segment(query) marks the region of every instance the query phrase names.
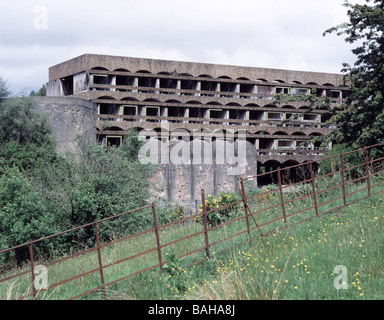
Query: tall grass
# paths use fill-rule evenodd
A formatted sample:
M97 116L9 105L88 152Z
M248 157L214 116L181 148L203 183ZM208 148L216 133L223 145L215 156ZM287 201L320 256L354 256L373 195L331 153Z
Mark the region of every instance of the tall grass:
M384 255L382 251L384 219L383 196L375 196L371 198L346 207L330 215L325 215L318 219L312 220L278 232L269 237L261 238L249 245L244 246L235 251L216 258L218 264L216 278L189 292L187 299L297 299L346 299L350 300L359 299L384 299L383 269ZM347 289L336 289L334 282L340 274L335 272L335 266L346 266L346 279Z
M247 227L243 208L238 206L234 216L238 218L232 223L211 227L208 235L210 244L217 243L210 247L211 258L206 262L204 229L202 223L195 219L188 223L181 223L160 228L159 234L164 262L174 257L182 257L172 266L166 265L162 273L159 269L155 235L153 231L113 244L105 243L101 250L102 264L109 267L104 269L105 283L110 284L105 293L101 287L97 250L51 265L49 260L40 259L34 263L47 266L50 284L74 277L72 281L38 293L38 299L68 299L95 288L100 288L83 299L102 299L106 293L107 298L119 299L289 299L380 298L381 281L382 273L376 265L382 262L380 251L383 218L379 208L384 212L380 197L376 196L341 209L336 214L324 215L317 219L295 225L299 221L315 215L314 208L295 215L291 213L314 206L313 189L307 184L284 193L287 222L291 227L285 229L279 190L256 195L250 202L258 212L254 216L264 232L278 231L261 238L251 218L251 235L254 239L252 244L233 251L232 247L248 241ZM24 276L0 284L0 299L15 299L32 291L29 265L2 273L4 277L20 271L27 271ZM333 179L317 179L316 190L324 190L334 185L333 190L321 192L317 199L322 213L343 204L342 191L337 177ZM351 278L348 290L335 290L333 286L334 275L333 270L336 265L345 265ZM347 189L348 202L366 195L368 190L358 191L366 186L365 179L349 185ZM190 237L180 242L174 241L199 232L197 236ZM371 182L380 181L382 177L375 176ZM378 185L371 192L380 191L382 187ZM92 272L87 275L77 278L78 274ZM121 281L127 274L136 274ZM241 232L241 236L231 237ZM221 251L230 252L217 255ZM141 255L131 259L126 257ZM149 271L137 273L144 269ZM302 199L294 201L298 196ZM260 211L270 207L268 211ZM185 255L194 250L193 254Z

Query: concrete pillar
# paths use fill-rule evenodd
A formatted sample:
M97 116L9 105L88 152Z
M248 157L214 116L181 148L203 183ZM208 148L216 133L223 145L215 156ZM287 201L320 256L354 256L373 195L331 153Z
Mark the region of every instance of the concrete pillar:
M250 111L248 110L246 111L245 112L245 119L243 120L248 120L249 122L250 118ZM244 123L244 125L248 126L250 124L248 123Z
M58 79L56 80L50 81L47 84L47 96L64 96L64 94L61 81Z
M240 84L236 84L236 88L235 91L236 93L240 93ZM241 96L237 95L235 96L234 97L234 98L238 98Z
M214 90L218 93L214 96L219 97L220 96L221 86L221 84L219 83L217 83L216 88L216 90Z
M164 107L163 112L163 117L168 117L168 107ZM161 120L161 122L165 122L165 123L169 121L167 120Z
M155 88L158 89L160 88L160 80L161 79L157 78L155 84ZM155 94L159 94L160 92L161 91L157 90L156 89Z
M180 90L181 88L181 80L177 80L177 85L176 89ZM181 93L179 92L175 93L178 95L181 95Z
M197 82L196 91L202 91L201 90L201 81L199 81ZM199 96L202 95L198 92L196 92L195 95L195 96Z
M139 106L138 111L138 115L141 116L145 116L146 114L146 107L144 106ZM144 122L147 120L143 119L140 119L139 122Z
M135 77L134 80L133 86L136 87L138 87L138 81L139 83L138 78L139 77ZM136 90L132 90L132 92L137 93L138 92L137 88Z
M184 123L189 123L188 119L189 117L189 108L186 108L184 114L184 118L187 119L182 122Z
M112 76L111 78L111 82L110 85L116 86L116 76ZM109 90L115 92L116 90L116 88L112 88Z

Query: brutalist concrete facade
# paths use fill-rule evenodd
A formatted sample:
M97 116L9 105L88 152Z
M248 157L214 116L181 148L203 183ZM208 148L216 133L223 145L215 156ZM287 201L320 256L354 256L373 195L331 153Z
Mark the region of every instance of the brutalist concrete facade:
M236 175L247 175L317 159L328 149L311 143L312 136L323 136L331 130L326 124L328 118L325 111L318 110L309 112L309 106L301 101L277 106L272 103L276 94L294 95L299 94L310 94L314 88L318 96L328 96L336 106L349 94L343 83L343 76L339 74L309 72L163 60L86 54L51 67L47 87L47 96L75 97L96 103L98 112L96 124L98 140L105 145L119 145L126 131L133 127L147 139L157 139L158 144L183 142L191 144L202 139L216 149L217 141L225 141L230 149L243 135L246 146L246 163L241 174L225 175L232 164L226 162L218 164L215 158L212 164L194 163L191 152L192 163L163 163L160 158L157 179L166 186L162 195L170 200L185 200L197 198L196 191L202 186L211 193L236 188ZM220 171L220 165L225 167L225 171Z

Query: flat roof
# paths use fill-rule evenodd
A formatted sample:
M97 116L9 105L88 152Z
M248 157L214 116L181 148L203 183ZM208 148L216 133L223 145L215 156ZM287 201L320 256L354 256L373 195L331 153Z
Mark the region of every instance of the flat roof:
M123 70L134 73L143 72L148 72L154 74L170 74L175 71L179 74L195 77L204 76L204 77L223 78L237 80L241 79L254 81L259 80L265 80L269 82L277 81L283 83L288 83L314 84L321 85L328 84L336 86L342 86L344 77L342 74L291 70L242 66L194 62L154 59L95 54L89 54L87 53L55 65L49 68L49 81L54 80L97 68L103 68L109 71L116 71Z

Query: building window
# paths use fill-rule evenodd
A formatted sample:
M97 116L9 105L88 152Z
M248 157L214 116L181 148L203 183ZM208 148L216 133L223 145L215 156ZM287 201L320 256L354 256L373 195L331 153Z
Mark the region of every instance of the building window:
M303 119L303 121L316 122L318 122L318 115L314 114L304 114Z
M279 140L277 144L277 147L280 148L293 148L294 144L294 142L293 141L285 140Z
M275 94L283 94L290 95L291 91L290 91L291 89L287 87L276 87L275 90Z
M268 120L281 120L281 113L268 113Z
M292 88L291 91L292 95L298 95L300 94L309 95L310 91L309 89L301 88Z
M155 117L159 117L160 115L160 107L146 107L146 116ZM147 122L158 122L161 120L151 119L147 119Z
M105 146L110 147L115 146L113 147L117 147L121 145L122 143L122 137L120 136L106 136L105 141Z

